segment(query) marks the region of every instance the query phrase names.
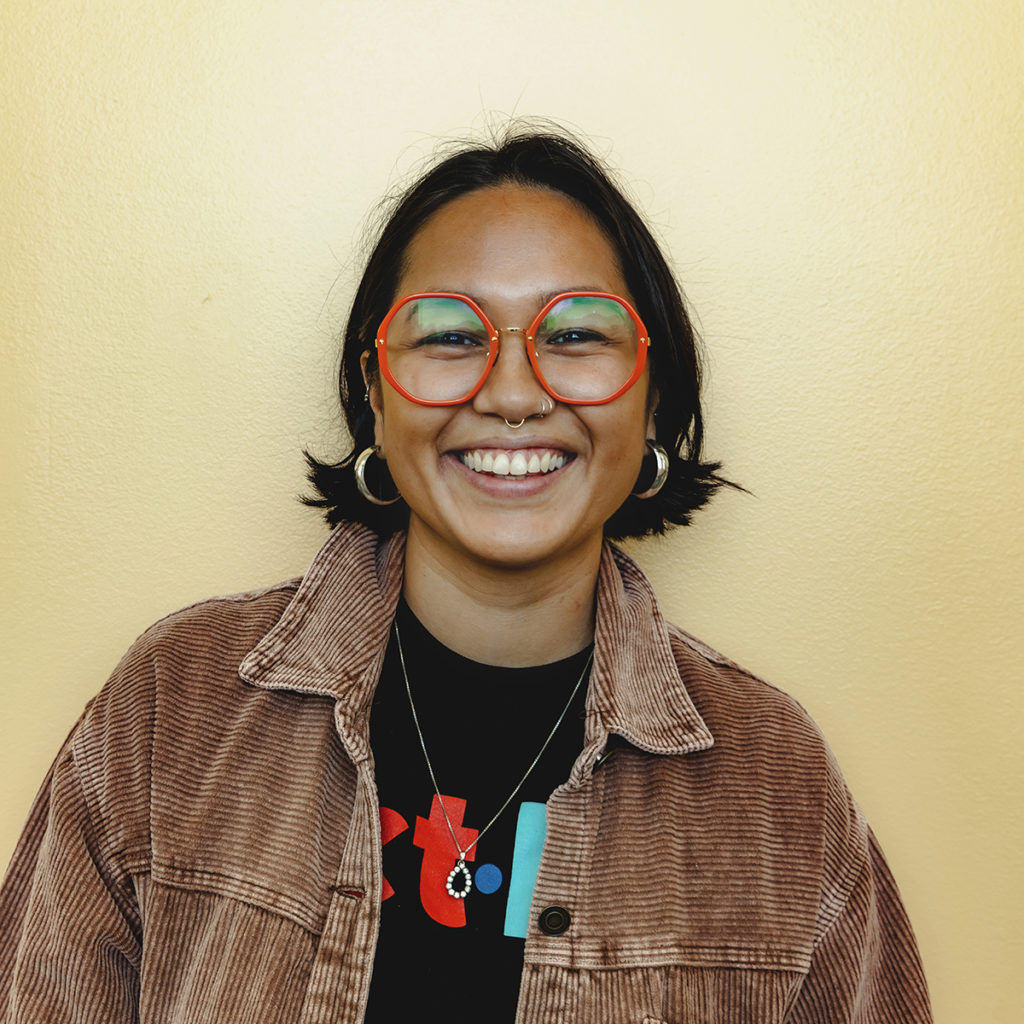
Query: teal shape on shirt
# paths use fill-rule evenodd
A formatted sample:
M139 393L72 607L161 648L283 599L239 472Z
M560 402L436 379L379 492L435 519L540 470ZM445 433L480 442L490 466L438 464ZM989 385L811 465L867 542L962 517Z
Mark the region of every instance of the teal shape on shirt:
M538 802L523 802L520 806L517 820L510 882L503 935L525 939L528 931L530 905L539 868L546 830L546 805Z

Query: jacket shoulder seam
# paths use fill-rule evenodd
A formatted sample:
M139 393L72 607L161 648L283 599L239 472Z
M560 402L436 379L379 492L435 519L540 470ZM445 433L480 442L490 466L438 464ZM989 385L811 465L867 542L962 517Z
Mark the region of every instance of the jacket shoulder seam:
M238 604L253 603L264 597L272 595L278 592L296 591L301 579L296 577L263 587L232 593L211 596L194 601L168 613L155 620L144 632L148 632L191 611L218 604Z
M825 742L813 717L800 701L787 691L716 650L683 629L673 624L669 624L669 631L671 640L685 645L691 652L714 668L734 673L774 694L801 715L814 729Z

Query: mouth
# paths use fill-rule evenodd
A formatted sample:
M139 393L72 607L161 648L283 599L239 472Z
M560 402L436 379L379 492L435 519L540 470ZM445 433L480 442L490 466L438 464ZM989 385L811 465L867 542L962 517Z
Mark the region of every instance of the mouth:
M572 458L565 451L547 448L517 449L513 450L481 448L464 450L459 453L459 460L473 472L502 477L523 477L545 475L561 468Z

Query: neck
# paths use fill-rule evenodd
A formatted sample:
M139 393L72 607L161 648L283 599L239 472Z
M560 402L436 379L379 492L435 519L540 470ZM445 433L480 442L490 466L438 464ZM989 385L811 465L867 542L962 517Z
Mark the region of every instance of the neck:
M475 561L454 559L447 548L442 559L416 530L411 528L406 546L404 596L412 612L436 639L455 652L480 663L497 666L522 667L545 664L572 656L593 640L595 593L601 553L600 543L592 550L533 567L509 569L482 565Z

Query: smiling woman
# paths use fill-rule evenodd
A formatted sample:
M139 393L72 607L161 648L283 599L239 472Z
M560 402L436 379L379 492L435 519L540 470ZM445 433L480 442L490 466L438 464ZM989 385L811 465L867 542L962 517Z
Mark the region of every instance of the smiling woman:
M339 390L354 446L336 465L310 458L312 480L334 531L302 582L202 603L159 622L133 647L59 755L15 858L1 899L0 998L10 1021L388 1021L411 1016L449 1021L784 1022L791 1024L924 1024L931 1014L912 934L886 864L817 729L797 704L664 620L645 576L608 538L653 534L687 521L723 481L703 457L697 344L677 286L649 231L604 171L580 145L560 135L528 134L457 152L429 171L399 200L368 262L347 325Z
M633 374L643 348L634 342L625 369L615 371L624 354L608 356L613 344L606 334L594 341L601 316L577 310L575 333L562 331L558 345L593 349L573 356L538 356L535 336L520 329L483 330L495 356L472 373L458 403L430 407L391 386L390 376L367 372L377 447L409 509L406 561L406 598L419 619L450 647L488 664L531 664L568 656L590 641L592 595L607 521L628 498L639 475L647 437L655 438L648 376ZM546 189L509 185L476 190L451 201L430 217L408 247L397 293L423 294L440 282L466 296L487 320L503 324L532 324L556 295L572 292L578 297L558 300L555 308L586 303L627 310L620 300L577 295L582 287L603 294L629 296L616 253L592 218L564 196ZM464 329L447 331L444 357L418 340L412 350L391 320L378 351L399 350L389 363L418 382L424 375L406 367L411 360L430 363L429 374L461 377L472 357L447 354L454 340L472 337ZM471 588L491 588L495 574L515 573L516 587L505 588L505 607L485 614L484 628L469 650L459 628L471 613L457 593L473 577L485 576ZM557 377L603 375L585 363L611 363L612 378L590 401L569 403L540 378L534 364L554 358L572 365L556 369ZM528 651L499 620L510 615L529 627L539 646ZM444 582L460 581L454 593Z

